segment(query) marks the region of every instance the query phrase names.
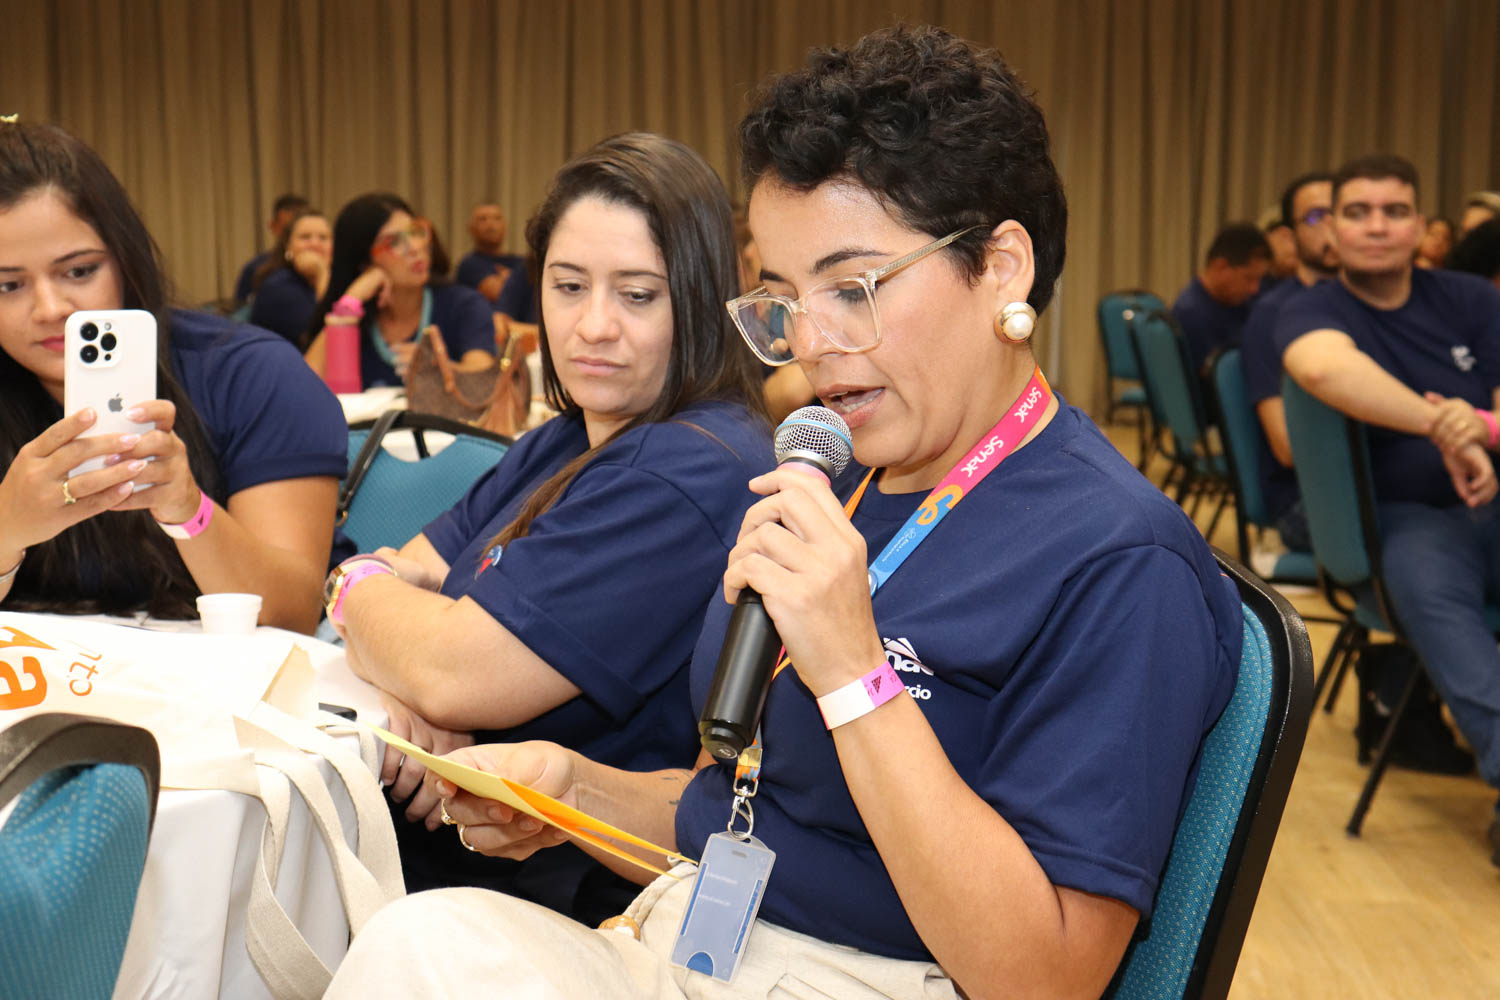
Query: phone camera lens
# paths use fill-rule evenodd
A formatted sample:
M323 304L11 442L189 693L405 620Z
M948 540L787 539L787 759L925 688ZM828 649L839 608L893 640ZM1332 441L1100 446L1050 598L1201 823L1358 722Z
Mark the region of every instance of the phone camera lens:
M100 340L100 345L103 350L107 351L111 351L116 347L117 341L115 335L111 333L105 333Z
M80 356L85 363L92 363L98 358L99 352L95 346L91 345L85 345L80 352Z
M94 340L98 335L98 328L93 322L89 322L82 325L80 329L80 334L83 340L88 341Z

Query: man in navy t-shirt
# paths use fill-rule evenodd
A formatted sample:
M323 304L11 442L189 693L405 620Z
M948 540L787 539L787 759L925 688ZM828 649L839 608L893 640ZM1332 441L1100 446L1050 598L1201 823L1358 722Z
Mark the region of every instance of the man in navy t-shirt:
M474 206L469 225L469 230L475 248L459 262L455 277L458 282L477 289L496 310L503 290L512 273L521 272L524 276L525 264L522 256L501 252L508 230L507 219L499 205L493 202L484 202Z
M1301 175L1288 184L1281 201L1283 218L1295 239L1297 265L1292 276L1269 289L1254 302L1242 331L1241 353L1248 398L1261 424L1259 477L1266 506L1286 547L1298 552L1312 549L1294 470L1281 397L1281 358L1273 337L1281 307L1298 292L1336 274L1338 263L1331 227L1332 173L1320 172Z
M1270 267L1271 250L1263 234L1251 223L1233 223L1224 227L1214 238L1207 253L1204 266L1181 292L1172 306L1173 314L1187 341L1192 365L1195 371L1201 372L1208 357L1219 346L1238 342L1242 328L1249 314L1249 307Z
M279 240L283 232L301 210L309 206L308 200L301 195L288 193L280 196L274 202L270 221L266 224L274 243ZM252 297L254 276L269 257L269 250L255 255L243 265L237 278L234 295L236 306L244 305Z
M1398 157L1370 155L1340 168L1333 183L1335 241L1340 260L1339 278L1300 293L1282 309L1275 334L1287 372L1313 396L1371 426L1369 439L1386 581L1401 624L1476 754L1485 780L1500 787L1500 651L1484 617L1485 601L1500 592L1500 506L1493 504L1497 481L1488 451L1496 446L1494 407L1500 404L1500 290L1475 276L1416 269L1411 262L1426 225L1416 208L1417 176L1410 164ZM1489 830L1500 864L1500 821Z

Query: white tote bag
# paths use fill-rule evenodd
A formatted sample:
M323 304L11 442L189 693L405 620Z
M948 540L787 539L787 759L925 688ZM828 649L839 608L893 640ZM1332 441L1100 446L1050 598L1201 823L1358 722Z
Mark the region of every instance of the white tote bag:
M330 859L352 935L357 933L379 906L405 893L393 828L375 775L379 751L373 736L343 719L318 711L314 672L306 653L282 635L225 636L165 633L56 616L0 613L0 729L37 712L63 711L111 718L150 729L162 750L162 788L228 790L260 798L267 815L253 877L245 929L249 955L272 996L280 1000L311 1000L322 995L332 975L274 896L294 787L302 796ZM309 754L325 757L349 794L357 821L357 852L350 849L326 781ZM361 751L357 755L334 737L357 733Z

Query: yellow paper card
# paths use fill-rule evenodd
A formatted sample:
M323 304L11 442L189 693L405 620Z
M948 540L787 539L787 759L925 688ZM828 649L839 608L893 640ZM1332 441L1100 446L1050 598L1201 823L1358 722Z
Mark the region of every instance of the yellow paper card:
M525 785L430 753L378 727L370 726L371 730L381 739L424 764L429 770L472 794L496 801L540 821L553 826L614 856L659 874L668 874L664 869L644 861L601 838L608 837L663 856L672 862L691 860L600 820Z

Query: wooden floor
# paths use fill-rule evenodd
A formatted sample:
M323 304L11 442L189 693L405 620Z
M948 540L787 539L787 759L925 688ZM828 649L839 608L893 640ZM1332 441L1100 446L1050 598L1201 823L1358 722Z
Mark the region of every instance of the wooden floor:
M1391 768L1384 777L1359 839L1343 832L1367 771L1355 762L1354 722L1356 697L1352 676L1331 716L1317 708L1238 966L1230 1000L1354 998L1372 1000L1500 998L1500 871L1490 863L1486 832L1497 794L1476 775L1458 778L1433 776ZM1316 665L1333 641L1334 626L1309 623ZM1227 553L1236 552L1232 511L1227 509L1212 541ZM1328 613L1326 604L1315 594L1288 592L1287 596L1303 614ZM1133 429L1111 426L1106 431L1132 460L1137 453ZM1207 526L1209 510L1199 515L1200 530ZM1150 470L1159 483L1165 465Z

